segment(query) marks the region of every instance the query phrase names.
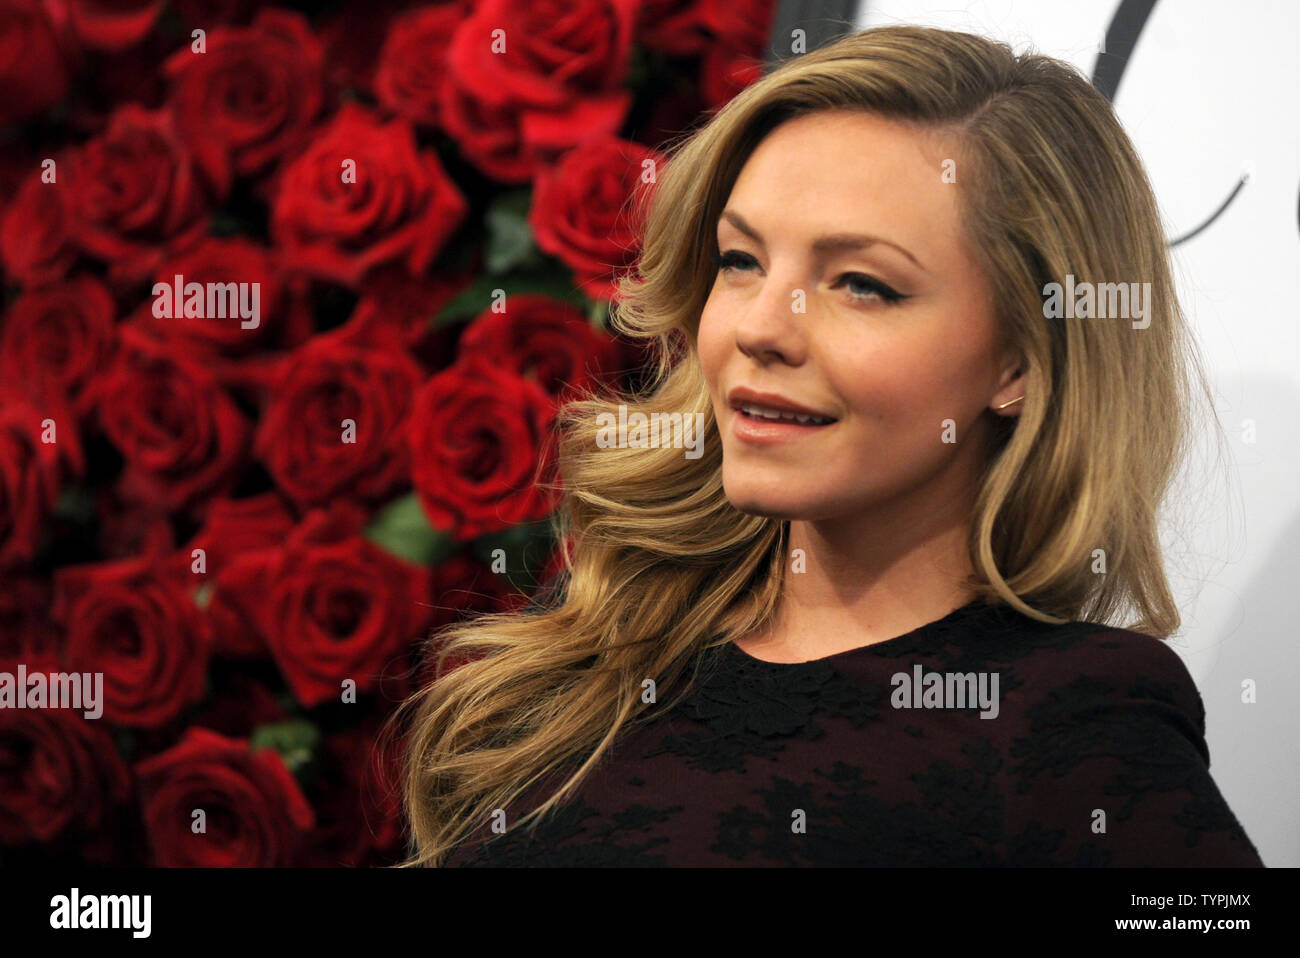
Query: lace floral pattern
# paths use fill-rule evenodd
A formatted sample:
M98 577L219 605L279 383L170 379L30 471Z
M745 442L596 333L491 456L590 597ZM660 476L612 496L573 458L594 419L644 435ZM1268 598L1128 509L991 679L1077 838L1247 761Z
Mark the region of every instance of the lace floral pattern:
M446 861L451 866L750 866L863 865L956 866L1263 865L1211 778L1200 695L1178 656L1159 640L1124 630L1084 623L1047 626L1007 608L971 604L904 636L814 661L792 664L761 662L728 643L709 650L695 687L676 707L622 736L575 795L535 827L464 841ZM998 673L999 715L982 720L977 709L894 709L891 678L918 663L929 671ZM548 797L531 792L515 819Z

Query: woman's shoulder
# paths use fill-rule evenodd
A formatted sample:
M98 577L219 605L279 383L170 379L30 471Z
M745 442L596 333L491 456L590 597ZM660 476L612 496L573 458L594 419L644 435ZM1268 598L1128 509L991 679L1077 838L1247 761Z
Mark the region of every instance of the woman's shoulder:
M1110 829L1088 839L1116 865L1261 865L1259 856L1209 773L1210 756L1205 737L1205 711L1200 692L1180 655L1168 641L1123 627L1078 621L1063 624L1024 626L1017 640L1009 634L1005 641L1026 651L1017 659L1013 653L1002 658L1015 690L1015 707L1004 711L1012 721L1008 771L1017 781L1011 793L1021 816L1071 831L1088 817L1106 811Z
M1066 656L1075 664L1088 663L1091 671L1101 675L1143 673L1168 681L1191 682L1191 677L1182 659L1168 640L1120 626L1080 620L1056 624L1036 620L1009 606L1002 605L985 609L973 616L971 633L984 649L995 655L1018 649L1023 653L1052 659L1051 653Z
M1157 725L1174 729L1209 762L1205 740L1205 708L1200 692L1183 659L1167 640L1122 627L1079 620L1053 626L1004 609L1000 617L1006 628L997 630L996 648L988 648L992 661L1005 660L1024 692L1023 700L1030 704L1030 716L1041 726L1100 727L1119 724L1127 728Z

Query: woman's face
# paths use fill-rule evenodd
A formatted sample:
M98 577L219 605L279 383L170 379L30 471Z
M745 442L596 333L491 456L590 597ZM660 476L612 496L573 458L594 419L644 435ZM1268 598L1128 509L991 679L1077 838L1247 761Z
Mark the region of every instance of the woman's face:
M990 408L1024 394L1016 359L996 354L996 330L989 287L964 246L958 219L964 170L939 139L870 114L839 111L808 115L784 123L763 140L744 165L716 228L722 264L700 319L698 346L722 438L724 487L729 500L744 512L806 520L853 516L885 506L949 511L975 488L992 415L1017 415L1023 403L992 414ZM834 421L775 422L741 411L751 403L767 410L799 406ZM736 389L770 396L738 398Z

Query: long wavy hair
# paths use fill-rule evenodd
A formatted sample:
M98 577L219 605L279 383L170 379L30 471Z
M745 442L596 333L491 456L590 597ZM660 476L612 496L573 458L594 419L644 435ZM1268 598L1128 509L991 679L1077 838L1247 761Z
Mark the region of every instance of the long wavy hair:
M493 613L446 628L424 647L434 677L396 711L386 730L405 719L401 790L413 851L400 867L436 865L469 833L555 772L568 779L515 826L537 821L572 793L623 729L665 709L642 703L645 679L682 697L698 673L702 651L762 628L775 613L786 567L788 521L740 513L723 493L721 442L695 347L699 318L713 284L717 220L742 167L757 144L781 122L819 110L864 111L950 136L956 155L965 239L993 286L1000 335L1020 349L1028 374L1021 416L1000 418L970 523L969 550L976 598L1054 624L1078 619L1106 624L1135 609L1134 629L1165 639L1181 622L1163 568L1156 516L1187 444L1198 391L1209 398L1206 377L1177 302L1165 236L1148 176L1107 100L1072 66L972 34L901 26L864 30L791 60L745 89L700 128L667 144L668 161L653 189L633 198L642 241L637 271L622 278L612 322L621 333L649 341L658 357L643 388L587 394L562 408L553 438L563 503L552 520L558 540L568 543L562 588L524 613ZM1117 319L1044 318L1044 287L1069 275L1098 282L1151 282L1148 328ZM673 448L598 448L599 417L621 404L646 414L705 414L704 455L692 460ZM1106 574L1096 570L1096 549L1105 550Z

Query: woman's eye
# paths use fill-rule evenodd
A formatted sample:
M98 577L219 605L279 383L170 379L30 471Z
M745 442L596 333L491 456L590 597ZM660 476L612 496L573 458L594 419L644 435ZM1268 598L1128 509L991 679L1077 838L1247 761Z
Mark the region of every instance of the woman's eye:
M859 273L847 273L842 275L833 288L847 287L851 298L856 301L870 301L874 298L878 298L891 306L909 297L899 293L890 287L868 275ZM722 272L734 268L744 268L755 262L750 255L732 250L722 254L714 254L714 267Z
M728 269L743 265L748 262L754 262L751 256L733 250L721 255L715 255L715 264L717 268L724 271Z
M837 284L852 287L855 283L861 292L856 292L850 287L850 294L854 299L867 300L874 294L887 303L894 304L908 298L883 283L867 275L858 273L845 273Z

